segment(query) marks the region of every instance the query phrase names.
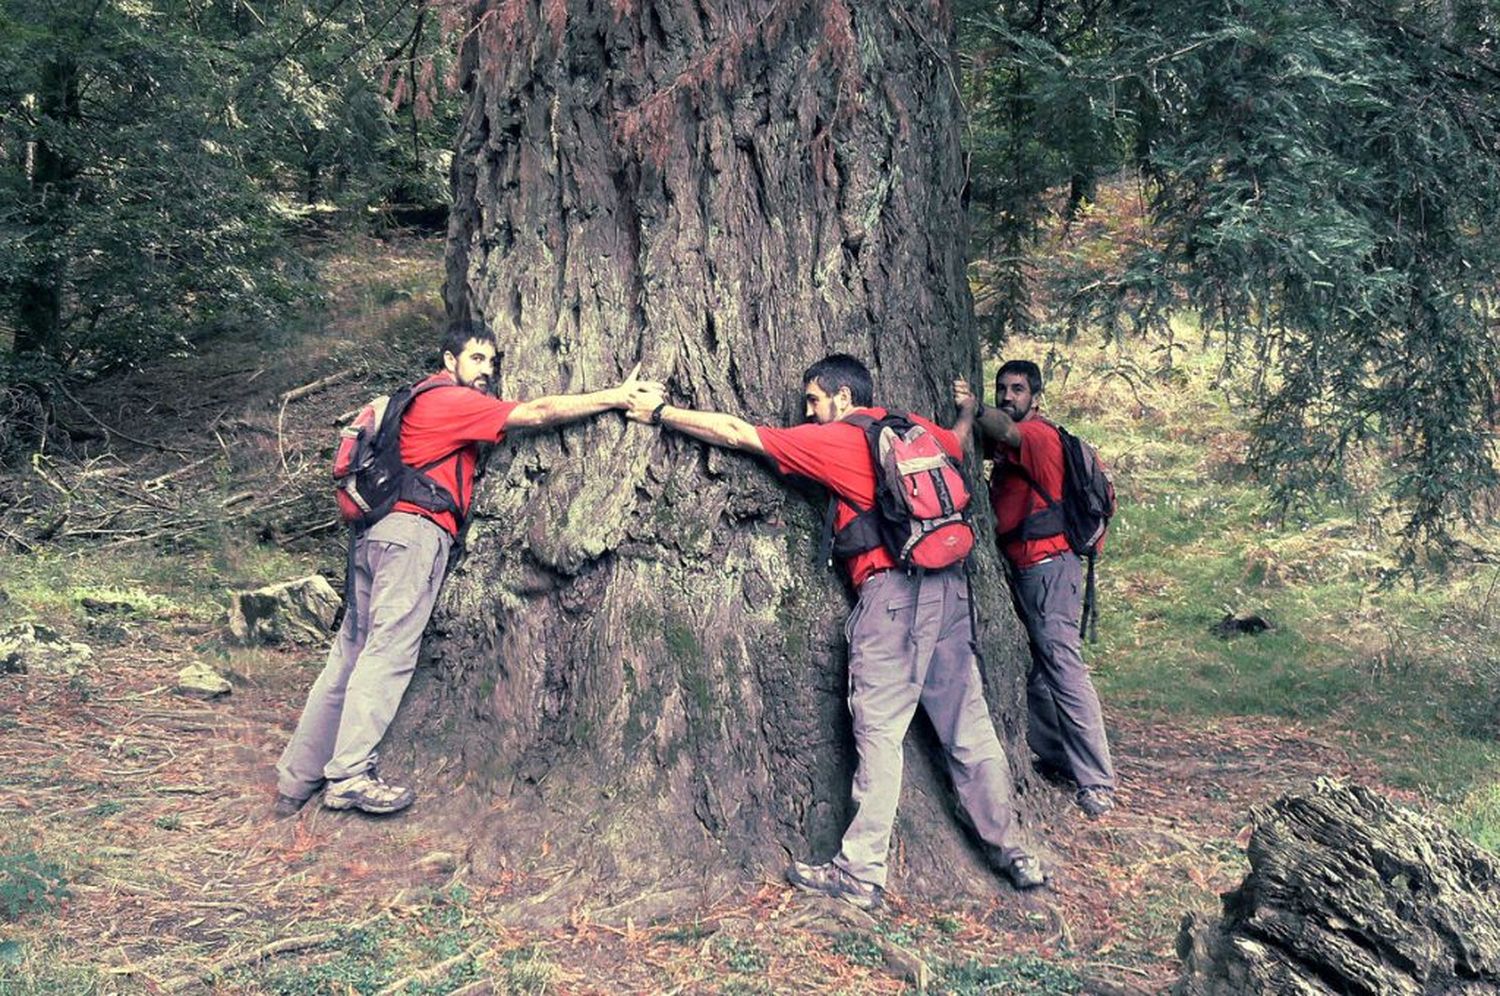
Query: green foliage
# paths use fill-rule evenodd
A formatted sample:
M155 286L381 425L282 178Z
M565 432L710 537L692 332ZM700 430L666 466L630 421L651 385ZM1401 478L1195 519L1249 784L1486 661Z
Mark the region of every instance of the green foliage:
M661 940L669 942L691 945L695 944L712 935L716 931L700 922L694 922L666 930L659 935Z
M1055 958L1043 959L1032 956L1022 956L990 964L968 961L937 966L932 992L949 996L1038 996L1042 994L1068 994L1082 992L1082 980L1065 962Z
M752 943L743 939L731 937L726 937L716 941L716 945L731 971L743 973L759 973L766 969L768 962L766 954Z
M539 946L527 946L508 952L499 959L504 985L503 992L517 996L539 995L549 991L559 976L559 968Z
M846 932L834 937L833 951L841 955L854 964L870 967L877 967L883 963L882 948L878 941L866 934L857 932Z
M0 384L45 384L69 372L88 372L191 346L207 334L234 329L267 330L281 325L308 295L307 270L291 241L294 225L316 203L358 210L396 200L443 204L455 101L436 101L436 80L452 56L431 6L371 1L313 6L302 3L203 5L171 0L108 0L84 6L17 0L0 13L0 210ZM399 109L384 89L398 68L409 78Z
M294 273L278 261L285 259L269 204L246 168L244 143L217 81L244 71L223 47L228 34L205 31L189 6L110 2L74 7L25 0L7 5L8 31L0 31L0 104L5 110L0 138L8 149L30 151L0 160L0 190L8 209L0 220L9 250L0 260L0 287L16 333L15 348L65 369L84 360L103 366L170 348L194 331L276 320L289 300Z
M269 971L262 969L256 971L254 980L259 988L270 996L309 996L316 993L339 992L374 992L390 982L398 965L396 952L388 950L377 932L360 929L343 931L337 938L318 949L334 953L332 957L314 964L297 964L279 965ZM242 970L235 975L248 974Z
M377 992L393 986L402 979L409 980L396 991L406 996L440 996L475 980L481 973L478 950L495 950L503 943L486 924L475 920L469 908L472 897L461 885L429 894L416 921L409 923L378 922L364 926L340 928L335 938L311 950L304 960L236 969L225 978L231 985L248 984L256 991L281 996L305 996L333 992ZM542 994L550 989L558 970L539 945L510 949L494 957L492 978L505 981L499 992ZM469 949L475 949L477 958L459 958L444 971L430 973L432 966L449 961Z
M1349 489L1344 469L1365 448L1384 447L1397 471L1382 483L1405 514L1404 535L1413 542L1446 539L1451 526L1487 513L1468 496L1496 484L1492 423L1498 386L1492 295L1500 265L1494 230L1500 202L1500 67L1490 60L1500 38L1493 4L1452 7L1259 0L1230 7L1191 0L1149 4L970 3L963 33L974 122L976 231L988 265L978 275L994 300L996 338L1036 325L1071 335L1085 327L1112 336L1153 329L1164 337L1168 367L1175 347L1166 316L1187 305L1223 348L1225 370L1251 367L1257 424L1251 457L1271 475L1279 506L1292 510ZM1119 196L1112 206L1146 214L1143 228L1126 223L1091 233L1109 240L1103 252L1083 253L1075 229L1102 173L1126 167L1138 185L1139 208ZM1056 242L1036 243L1052 210ZM1041 303L1051 320L1033 320L1025 308ZM1070 190L1066 205L1049 201L1051 190Z
M10 840L0 852L0 919L15 921L27 914L49 912L68 896L65 871L61 863L42 857L16 840Z
M1453 811L1452 820L1455 829L1466 834L1478 844L1495 854L1500 856L1500 784L1492 784L1478 789L1468 795Z

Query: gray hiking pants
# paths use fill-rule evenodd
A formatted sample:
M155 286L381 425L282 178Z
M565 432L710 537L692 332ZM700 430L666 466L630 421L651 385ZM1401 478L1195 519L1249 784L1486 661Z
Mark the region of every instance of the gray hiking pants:
M1036 565L1011 572L1017 610L1027 628L1033 664L1028 676L1029 743L1043 763L1071 776L1080 787L1115 788L1115 778L1099 699L1081 655L1081 569L1078 557L1069 551Z
M856 879L884 887L887 875L886 858L901 789L904 736L920 703L939 736L959 799L979 838L1005 863L1026 851L1011 808L1013 789L1010 770L989 715L972 646L967 584L961 567L915 577L894 569L867 579L845 626L849 644L849 701L858 756L852 792L855 812L834 862Z
M323 780L345 778L364 772L374 762L376 750L395 714L416 665L422 636L446 570L452 539L445 530L419 515L390 513L356 541L352 577L354 602L329 650L326 666L313 685L294 733L277 764L279 793L295 798L307 798L317 791Z

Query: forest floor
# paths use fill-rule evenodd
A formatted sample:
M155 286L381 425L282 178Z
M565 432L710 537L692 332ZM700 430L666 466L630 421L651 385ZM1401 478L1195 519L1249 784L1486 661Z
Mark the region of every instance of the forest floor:
M596 923L583 903L559 926L526 930L505 914L508 905L547 889L547 881L473 881L466 874L463 841L443 837L421 822L421 803L407 815L380 820L308 806L298 818L273 822L271 762L284 744L316 662L308 651L259 651L254 673L227 667L235 692L204 702L175 692L177 670L203 658L201 626L116 611L101 617L125 632L78 675L7 675L0 679L0 716L5 717L0 816L11 829L1 861L27 850L54 862L69 895L55 909L3 928L13 975L0 974L0 992L266 992L450 992L489 979L497 992L628 993L685 992L900 992L912 989L886 963L892 944L929 963L933 992L1156 992L1176 978L1175 934L1185 911L1215 912L1218 896L1243 876L1248 808L1324 775L1378 784L1376 774L1298 723L1249 720L1194 722L1113 709L1110 726L1123 785L1120 810L1092 824L1068 811L1038 831L1057 873L1047 893L1003 896L985 908L909 901L894 887L887 911L809 924L808 901L768 874L688 918L648 923Z
M1208 642L1175 648L1170 634L1137 631L1171 616L1173 579L1141 566L1143 519L1125 521L1106 587L1099 673L1121 785L1119 810L1093 823L1060 804L1034 832L1056 873L1049 889L1021 896L1006 888L990 903L914 901L894 882L887 907L870 916L797 895L772 868L693 912L664 921L607 920L582 902L557 921L529 922L515 916L518 901L548 892L549 880L519 876L480 880L468 870L466 842L422 820L422 800L409 813L380 820L308 806L296 819L271 820L272 768L323 654L320 646L238 647L225 631L225 591L340 567L340 536L329 516L323 478L336 415L423 368L417 344L441 309L433 293L440 245L418 242L362 248L330 260L327 322L280 344L219 342L210 356L176 357L69 398L70 440L0 477L0 627L34 621L93 648L89 661L69 669L0 670L0 993L822 993L911 993L918 973L934 993L1164 992L1177 977L1176 935L1185 913L1212 913L1245 873L1250 809L1323 776L1357 781L1427 809L1488 797L1469 767L1492 764L1487 730L1434 783L1410 774L1425 719L1367 721L1346 711L1375 687L1430 688L1429 675L1392 652L1348 687L1305 671L1288 678L1296 709L1260 688L1227 694L1249 674L1275 670L1205 633L1221 606L1197 604L1183 624ZM1253 537L1254 576L1233 565L1237 597L1272 576L1267 605L1287 596L1296 558L1268 534ZM207 701L177 691L179 669L208 662L232 681L233 693ZM1139 507L1154 509L1165 466L1142 447L1121 472L1141 486ZM1273 654L1318 662L1321 642L1269 645ZM1191 698L1200 677L1213 685L1214 706ZM1191 672L1150 671L1164 653Z

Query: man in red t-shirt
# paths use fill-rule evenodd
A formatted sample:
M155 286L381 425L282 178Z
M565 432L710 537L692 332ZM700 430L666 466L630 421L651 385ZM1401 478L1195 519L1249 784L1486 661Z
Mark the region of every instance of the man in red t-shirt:
M993 865L1021 889L1045 884L1041 863L1027 850L1013 816L1011 773L986 707L973 646L964 566L908 575L882 545L849 555L843 562L859 595L846 627L849 638L849 701L858 756L852 791L855 813L843 837L840 852L830 861L816 866L794 861L786 876L797 887L870 909L881 901L887 876L886 859L902 778L902 740L919 704L925 709L943 744L958 796ZM674 429L714 445L767 456L781 472L809 478L828 488L839 499L834 526L840 532L875 501L875 470L863 429L844 420L857 412L881 419L886 410L872 407L871 373L856 358L838 353L817 362L803 374L807 423L789 429L753 425L732 415L681 408L669 404L661 393L638 392L627 414L632 420ZM955 457L962 453L955 435L925 419L912 416Z
M955 432L966 447L975 427L979 428L987 456L994 460L990 481L990 496L997 523L997 540L1009 565L1015 604L1028 633L1032 659L1028 680L1029 740L1043 770L1066 775L1077 784L1076 802L1089 818L1098 818L1114 807L1115 778L1099 700L1080 651L1081 565L1053 516L1043 517L1049 506L1041 491L1059 499L1063 491L1064 460L1058 430L1042 417L1035 403L1043 388L1039 367L1028 360L1007 361L996 374L994 407L985 407L962 378L953 385L960 415Z
M408 807L416 797L413 789L384 782L378 775L376 749L395 714L416 665L422 635L447 568L450 549L470 506L479 444L501 442L511 431L548 428L613 409L627 408L636 392L660 392L660 385L636 381L635 371L618 387L583 394L546 396L527 402L501 401L490 395L496 346L494 335L482 327L456 323L443 338L443 369L422 382L437 385L413 398L402 420L400 450L403 463L425 474L430 500L400 500L391 512L356 537L346 584L349 607L322 672L312 687L297 726L278 763L277 816L292 815L324 785L323 804L330 808L388 814Z

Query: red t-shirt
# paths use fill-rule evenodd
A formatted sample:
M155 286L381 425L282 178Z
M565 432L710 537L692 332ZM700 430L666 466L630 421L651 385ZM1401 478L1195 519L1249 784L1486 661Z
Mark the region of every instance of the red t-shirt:
M1038 415L1030 414L1015 425L1022 436L1019 451L1001 443L989 442L986 455L995 461L991 474L989 494L997 525L997 537L1019 526L1023 519L1032 512L1046 507L1046 501L1020 473L1007 472L1006 463L1017 460L1052 497L1060 500L1063 484L1063 456L1060 438L1055 427ZM1070 549L1065 534L1059 534L1030 540L1016 540L1004 545L1003 554L1018 567L1026 567Z
M876 486L874 468L864 430L846 421L837 421L826 424L808 423L789 428L756 427L760 442L780 472L807 477L826 487L845 501L838 503L834 524L836 531L845 527L857 515L850 503L860 509L868 509L874 505ZM856 589L875 572L897 566L894 557L881 546L849 558L845 566ZM925 427L955 459L961 459L961 450L957 438L952 432L913 414L912 421ZM887 414L883 408L862 408L855 411L880 419Z
M467 514L472 498L472 490L479 443L497 443L503 440L506 421L518 402L502 401L477 390L458 385L450 373L442 370L422 382L436 381L453 385L426 391L411 402L403 419L400 443L401 460L410 467L421 468L439 461L425 473L454 497L463 515ZM392 510L428 517L453 535L457 535L460 520L447 512L434 512L408 502L398 502Z

